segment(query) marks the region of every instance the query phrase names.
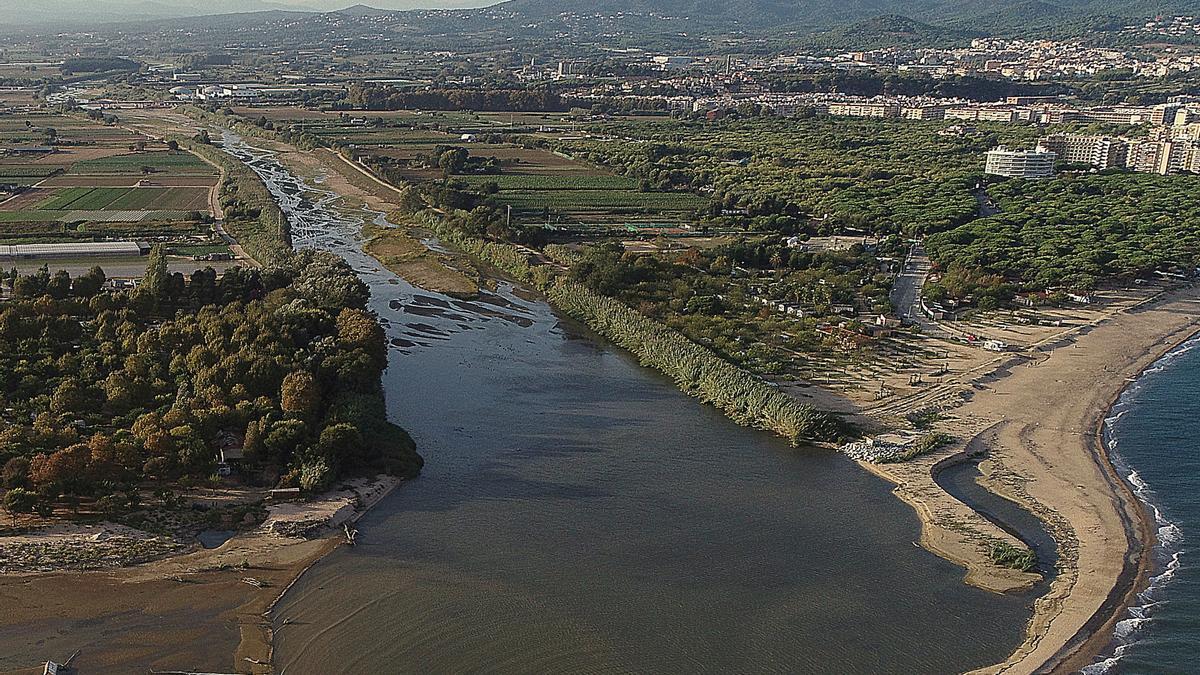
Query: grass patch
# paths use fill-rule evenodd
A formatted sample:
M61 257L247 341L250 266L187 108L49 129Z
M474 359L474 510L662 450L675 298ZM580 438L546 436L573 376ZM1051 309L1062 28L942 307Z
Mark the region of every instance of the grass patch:
M1031 549L1017 547L1003 541L997 541L991 545L989 555L993 563L1001 567L1027 572L1033 570L1037 561L1035 553Z
M160 151L115 156L81 161L75 164L71 172L77 174L95 173L100 174L143 174L143 167L150 168L157 172L212 174L211 167L190 153L182 152Z

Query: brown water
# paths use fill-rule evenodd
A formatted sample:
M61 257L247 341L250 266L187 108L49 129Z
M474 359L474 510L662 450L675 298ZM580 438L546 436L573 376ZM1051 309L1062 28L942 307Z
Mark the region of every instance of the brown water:
M547 305L507 286L470 303L415 290L361 254L353 224L328 209L328 196L302 185L261 154L254 163L295 218L297 244L333 249L349 258L370 286L394 347L386 381L390 417L411 431L428 463L422 476L399 490L362 520L358 547L340 549L319 563L285 596L275 612L276 664L284 673L385 672L728 672L929 673L956 672L1000 661L1019 643L1032 598L994 595L964 586L962 570L914 545L920 529L914 513L890 494L890 486L833 452L792 449L772 436L736 426L618 351L557 317Z

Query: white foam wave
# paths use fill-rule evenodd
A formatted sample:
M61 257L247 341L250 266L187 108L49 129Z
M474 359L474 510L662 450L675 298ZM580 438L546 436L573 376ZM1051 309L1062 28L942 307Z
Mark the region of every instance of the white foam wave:
M1135 398L1146 382L1144 376L1162 372L1175 360L1200 345L1200 335L1184 343L1161 358L1144 371L1143 376L1130 384L1122 394L1104 421L1104 441L1117 468L1126 474L1126 480L1136 496L1153 514L1157 528L1157 539L1154 552L1155 559L1160 562L1160 570L1150 578L1146 589L1138 594L1138 604L1127 609L1128 617L1118 621L1114 629L1114 640L1117 644L1111 655L1081 669L1083 675L1102 675L1113 670L1131 645L1137 643L1137 634L1141 628L1153 620L1153 614L1167 602L1157 597L1162 589L1172 581L1180 567L1184 534L1177 524L1169 520L1154 500L1154 492L1137 471L1127 465L1117 452L1118 442L1115 431L1117 423L1132 409Z
M1083 675L1104 675L1112 670L1118 664L1120 656L1113 656L1102 660L1084 667L1079 672Z
M1139 618L1135 617L1121 620L1117 622L1114 629L1114 636L1121 640L1126 639L1145 624L1151 620L1147 617Z

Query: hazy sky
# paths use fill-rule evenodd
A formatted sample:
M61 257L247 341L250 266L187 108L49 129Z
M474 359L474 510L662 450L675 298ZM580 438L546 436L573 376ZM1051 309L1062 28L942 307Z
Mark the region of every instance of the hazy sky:
M362 4L383 9L400 9L450 7L479 7L494 4L500 0L370 0L359 3L352 0L272 0L277 4L323 9L340 9L353 4Z
M479 7L495 4L500 0L0 0L0 32L9 24L16 26L79 24L164 18L181 16L280 9L337 10L356 4L364 4L381 9L454 8Z

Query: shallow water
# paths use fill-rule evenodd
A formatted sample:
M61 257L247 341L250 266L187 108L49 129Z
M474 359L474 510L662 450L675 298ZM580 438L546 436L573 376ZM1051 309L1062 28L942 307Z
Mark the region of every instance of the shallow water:
M1020 641L1032 598L988 594L960 583L964 572L913 544L920 531L914 512L891 495L891 487L834 452L792 449L770 435L735 426L714 410L682 395L668 382L506 284L474 301L460 301L412 288L361 253L355 223L328 210L329 196L304 186L260 154L253 166L272 183L296 222L296 245L328 248L345 255L373 289L373 302L393 344L391 366L385 375L390 417L413 433L427 462L423 476L398 490L362 521L358 547L340 549L313 567L284 598L275 612L277 666L286 673L324 673L373 668L382 672L647 672L741 671L854 673L955 672L1002 660Z
M1158 537L1150 586L1117 625L1115 641L1097 663L1083 671L1089 675L1104 673L1200 673L1200 571L1192 543L1200 525L1200 398L1200 349L1194 349L1200 342L1193 340L1155 364L1124 394L1106 424L1106 437L1119 469L1127 477L1157 523Z

